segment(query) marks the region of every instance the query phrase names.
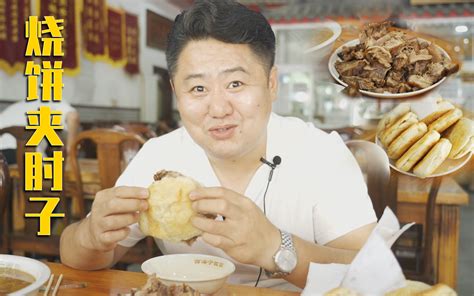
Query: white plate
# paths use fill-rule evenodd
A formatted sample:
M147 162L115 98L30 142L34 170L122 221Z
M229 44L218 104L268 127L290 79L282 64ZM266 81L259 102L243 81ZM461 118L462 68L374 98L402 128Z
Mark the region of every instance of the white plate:
M426 88L415 91L403 93L395 93L397 94L387 92L381 93L372 92L364 90L359 90L361 93L372 97L386 99L398 99L410 97L419 95L428 91L440 85L444 81L447 79L444 77L434 84ZM337 54L341 52L343 47L345 46L347 47L354 46L360 43L359 39L355 39L346 43L342 45L333 52L330 57L328 64L329 71L333 78L339 83L344 86L347 86L347 84L339 78L339 74L336 69L335 66L336 61L341 61ZM438 46L442 53L451 60L448 54L445 50ZM423 40L425 39L419 38Z
M447 159L437 168L433 174L426 178L430 178L442 176L450 174L460 169L468 162L471 157L473 153L471 152L459 159ZM412 176L412 177L421 178L415 174L411 171L407 172L401 170L395 166L396 160L389 159L390 167L399 172L405 175ZM377 135L376 140L376 144L380 146L385 152L385 148L379 140Z

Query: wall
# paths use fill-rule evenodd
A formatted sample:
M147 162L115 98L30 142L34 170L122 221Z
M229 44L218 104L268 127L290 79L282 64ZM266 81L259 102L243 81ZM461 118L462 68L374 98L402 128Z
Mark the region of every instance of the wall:
M164 1L140 0L108 0L108 5L115 8L121 8L139 17L140 39L140 74L132 75L127 74L122 68L113 66L104 62L92 62L82 56L80 60L81 70L79 74L73 77L64 75L63 81L64 85L63 98L73 104L78 104L90 106L133 107L141 109L141 120L152 122L156 121L158 104L157 76L153 74L153 66L166 68L166 61L164 52L146 47L146 9L150 10L172 20L179 13L178 9ZM26 96L26 78L19 72L11 76L0 70L0 99L13 100L23 100Z
M172 20L180 13L179 9L167 3L163 0L148 0L142 4L139 21L140 21L139 27L144 29L140 29L140 47L141 51L140 62L141 71L143 75L144 102L142 106L142 119L149 121L156 121L158 113L158 75L153 74L153 67L155 66L167 69L166 68L166 59L164 51L160 51L146 47L146 9L150 10L160 15L168 18ZM124 1L131 2L126 0Z

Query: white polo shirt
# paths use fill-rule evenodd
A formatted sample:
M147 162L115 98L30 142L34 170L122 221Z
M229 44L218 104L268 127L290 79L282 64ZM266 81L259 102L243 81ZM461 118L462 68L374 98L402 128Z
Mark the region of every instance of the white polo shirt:
M275 226L308 241L323 245L353 230L376 221L376 217L358 164L337 133L328 134L299 119L279 116L272 113L268 125L266 159L272 160L274 156L281 156L282 162L275 170L266 197L266 215ZM153 181L153 174L161 169L174 170L193 178L205 186L221 186L203 149L195 143L183 127L165 135L149 140L138 153L117 181L116 186L133 186L148 187ZM182 243L172 243L165 241L155 240L163 254L190 253L199 253L224 257L236 263L236 271L230 278L230 283L245 284L254 284L260 268L249 265L241 264L233 260L222 251L207 244L199 238L192 246ZM270 170L269 166L263 165L256 172L244 193L251 200L263 210L263 198ZM144 237L137 224L133 224L128 238L118 243L123 246L131 247ZM274 287L284 280L267 280L263 273L258 287Z

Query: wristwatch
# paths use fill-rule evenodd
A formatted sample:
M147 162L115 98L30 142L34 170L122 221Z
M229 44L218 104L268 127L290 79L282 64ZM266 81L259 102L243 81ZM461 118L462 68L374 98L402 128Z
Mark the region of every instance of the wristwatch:
M277 270L272 272L265 270L267 277L272 278L280 278L289 275L295 268L297 264L297 259L296 250L294 246L292 237L290 233L280 230L281 238L281 244L279 249L273 257Z

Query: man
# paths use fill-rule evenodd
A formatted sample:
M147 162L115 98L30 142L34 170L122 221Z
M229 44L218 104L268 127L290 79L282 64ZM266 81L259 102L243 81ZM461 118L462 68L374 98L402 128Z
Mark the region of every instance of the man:
M191 222L204 233L192 246L156 240L163 253L202 253L231 258L238 266L230 282L275 286L284 280L268 280L269 277L280 277L297 286L304 287L310 262L328 262L348 263L364 243L374 226L376 219L360 170L351 154L337 134L327 134L295 118L284 118L271 113L272 103L276 98L278 79L277 71L274 65L275 37L268 23L263 16L233 1L195 1L193 7L178 16L168 39L167 58L171 81L184 127L146 143L118 180L115 188L103 190L97 194L89 217L65 229L61 241L61 257L64 264L81 269L99 269L112 266L138 241L144 237L137 225L138 211L147 210L148 187L152 182L154 173L161 169L174 170L193 178L205 186L191 193L194 210L224 216L226 220L218 219L196 218ZM261 164L261 156L268 160L269 164ZM272 168L278 161L282 163Z

